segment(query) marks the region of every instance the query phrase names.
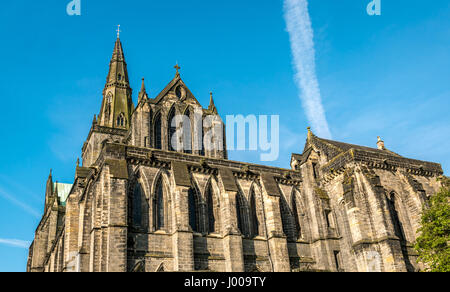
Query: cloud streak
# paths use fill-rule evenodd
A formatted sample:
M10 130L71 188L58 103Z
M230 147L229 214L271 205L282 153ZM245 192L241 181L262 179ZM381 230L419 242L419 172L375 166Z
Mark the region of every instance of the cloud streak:
M289 34L295 73L295 80L298 86L301 91L300 96L307 118L315 132L321 137L331 139L332 137L326 118L316 73L315 62L315 53L313 37L313 32L310 18L308 10L308 4L307 0L284 0L284 15L287 26L287 30Z
M20 240L14 239L4 239L0 238L0 244L3 244L14 247L27 249L30 247L31 243L32 242Z
M16 198L10 194L6 192L0 188L0 196L9 201L15 205L23 209L23 210L37 218L41 218L41 214L35 210L31 207L27 205L27 204L20 201Z

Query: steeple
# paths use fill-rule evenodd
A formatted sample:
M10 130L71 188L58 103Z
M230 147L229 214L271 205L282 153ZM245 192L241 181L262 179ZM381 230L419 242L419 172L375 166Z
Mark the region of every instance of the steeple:
M132 102L132 90L130 86L129 81L127 66L123 49L119 34L120 30L118 32L109 68L109 71L103 93L103 100L101 110L98 119L98 124L101 126L113 128L128 129L130 125L130 118L134 106Z

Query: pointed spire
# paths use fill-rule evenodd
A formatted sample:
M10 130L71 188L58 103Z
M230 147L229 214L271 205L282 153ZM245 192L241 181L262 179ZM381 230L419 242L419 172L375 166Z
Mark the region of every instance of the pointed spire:
M145 85L145 78L142 78L141 92L143 93L146 92Z
M49 176L46 183L45 201L45 207L44 212L46 212L48 208L48 203L49 205L50 200L53 196L54 193L53 188L52 170L51 168L50 171Z
M146 79L142 78L142 82L141 89L139 93L138 99L138 103L140 103L143 99L147 98L147 94L145 86L145 80Z
M213 113L217 113L217 109L214 102L213 96L213 92L211 90L210 95L210 103L208 108L209 110L215 112Z
M97 122L97 118L95 114L94 113L93 122L91 123L96 124Z
M119 38L118 37L115 43L114 51L113 52L112 61L125 61L125 59L122 44Z
M58 181L55 182L54 191L54 196L58 196Z
M113 128L128 129L130 125L131 114L134 109L132 98L132 90L130 86L126 61L125 63L124 51L119 36L116 40L112 57L110 62L108 75L103 93L103 100L100 112L97 118L97 122L100 126ZM124 119L120 118L124 115Z

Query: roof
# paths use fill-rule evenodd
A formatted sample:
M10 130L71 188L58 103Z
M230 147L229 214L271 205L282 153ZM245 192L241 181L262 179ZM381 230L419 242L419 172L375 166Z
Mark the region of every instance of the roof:
M347 160L340 156L342 155L349 155L351 156L347 159L368 162L366 163L377 165L388 164L397 167L401 167L416 171L428 173L434 173L439 174L443 173L441 164L407 158L389 150L356 145L320 138L316 136L309 130L308 133L308 137L303 154L301 156L293 156L293 159L301 158L300 164L305 163L309 156L313 148L324 153L330 162L328 163L326 167L333 169L342 164ZM339 156L341 159L333 159Z
M385 150L381 150L377 148L368 147L364 146L356 145L330 140L325 139L316 137L313 137L316 139L320 141L325 143L330 144L340 149L344 152L345 152L351 149L367 151L379 153L389 154L394 156L401 157L403 157L402 156L396 153L386 149Z
M67 198L69 195L72 188L72 184L57 183L53 183L53 188L54 192L57 192L57 194L61 203L61 205L65 206L65 205Z

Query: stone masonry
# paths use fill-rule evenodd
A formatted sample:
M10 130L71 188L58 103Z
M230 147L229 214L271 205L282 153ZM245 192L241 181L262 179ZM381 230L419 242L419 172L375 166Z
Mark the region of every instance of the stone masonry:
M146 272L169 271L267 272L315 271L416 271L421 268L416 262L417 255L412 248L419 226L421 213L428 200L441 187L437 179L444 174L439 164L405 158L388 150L380 138L375 149L318 138L308 128L308 137L302 154L293 154L290 170L227 160L227 151L220 147L204 150L202 133L212 129L214 136L225 130L212 97L208 108L203 108L182 80L177 66L176 76L156 98L148 98L143 80L136 107L134 106L122 44L118 37L114 49L99 115L94 117L90 131L82 150L82 164L77 164L74 183L65 195L50 175L47 182L44 213L29 251L27 272ZM178 143L195 145L176 152L171 145L171 138L177 129L172 123L174 117L181 114L192 120L198 112L202 118L210 114L217 117L211 125L200 124L200 128L191 128L191 136L184 132ZM220 144L226 145L224 137Z

